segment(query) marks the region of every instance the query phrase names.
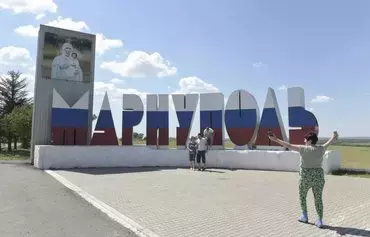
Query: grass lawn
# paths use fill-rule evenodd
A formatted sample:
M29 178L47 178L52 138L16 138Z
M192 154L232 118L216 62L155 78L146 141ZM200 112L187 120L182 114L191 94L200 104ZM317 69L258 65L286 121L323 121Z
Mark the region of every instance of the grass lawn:
M9 152L5 150L1 151L0 152L0 160L26 160L30 158L30 152L29 150L19 149L18 150L14 150Z

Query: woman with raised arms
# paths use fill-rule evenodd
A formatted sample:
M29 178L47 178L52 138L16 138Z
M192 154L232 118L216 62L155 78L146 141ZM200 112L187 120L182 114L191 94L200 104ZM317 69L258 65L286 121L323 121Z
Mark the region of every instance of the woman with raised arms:
M325 183L324 171L322 167L323 157L326 151L329 146L333 141L338 139L338 133L335 131L332 136L325 144L321 145L317 145L318 139L317 134L313 132L308 133L304 138L305 145L295 145L281 140L276 137L273 133L269 132L269 138L270 140L279 144L288 149L299 152L301 157L300 162L300 168L299 193L300 203L302 214L298 221L305 223L308 223L307 205L306 200L307 194L309 189L312 188L313 193L315 202L315 207L318 215L318 219L315 223L316 226L320 228L323 226L323 206L322 195Z

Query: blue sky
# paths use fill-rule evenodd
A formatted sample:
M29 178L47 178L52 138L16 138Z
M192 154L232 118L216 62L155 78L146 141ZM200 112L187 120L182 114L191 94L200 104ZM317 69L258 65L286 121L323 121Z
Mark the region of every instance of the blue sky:
M7 22L0 27L0 75L11 69L19 69L30 78L34 77L34 63L36 58L37 28L39 24L47 24L101 35L96 63L94 112L98 113L104 91L108 90L117 131L120 131L121 94L125 92L135 92L145 97L143 93L202 92L222 91L226 97L234 90L243 88L253 94L262 110L268 87L275 89L286 130L287 128L287 90L279 90L283 86L300 86L305 89L306 107L312 110L319 122L321 136L329 136L335 128L344 136L370 136L370 1L248 1L244 0L222 1L131 0L81 1L59 0L22 0L16 1L0 0L0 22ZM170 134L174 136L177 124L175 115L171 111ZM145 121L135 131L144 131ZM196 121L193 127L200 126ZM318 96L318 101L313 99Z

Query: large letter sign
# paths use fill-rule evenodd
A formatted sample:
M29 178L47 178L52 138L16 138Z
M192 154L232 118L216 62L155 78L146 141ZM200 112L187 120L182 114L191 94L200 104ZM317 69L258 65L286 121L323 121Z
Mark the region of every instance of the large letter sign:
M142 102L139 96L134 94L124 94L123 97L123 101L122 122L122 145L132 145L133 143L133 127L137 125L141 122L143 116L144 110L143 112L144 107Z
M176 143L178 147L183 149L187 142L190 134L196 109L199 101L200 119L200 133L207 127L211 127L215 131L213 143L213 147L223 148L224 133L223 128L225 123L227 135L234 144L241 147L255 145L259 148L279 146L268 139L267 132L271 129L281 140L288 140L284 127L274 89L269 88L267 94L261 118L257 102L253 95L244 90L236 90L229 97L224 111L224 97L222 93L193 94L173 94L172 98L179 125L176 129ZM51 125L53 144L58 145L87 145L89 95L88 90L71 108L54 88L53 94L52 117ZM146 145L156 147L167 147L169 143L169 94L148 94L147 98L146 115ZM304 89L298 87L288 88L289 142L296 144L304 144L304 134L310 131L318 131L318 123L315 115L305 109ZM140 123L144 114L144 106L140 96L132 94L124 94L122 110L122 145L133 145L133 127ZM118 145L118 141L107 94L106 92L91 143L91 145Z
M270 141L267 134L268 130L270 130L280 139L287 141L287 139L282 120L279 108L274 90L269 87L262 115L258 132L258 136L256 142L256 146L279 146L278 144Z
M249 144L255 140L257 133L258 126L259 120L259 111L257 102L253 96L249 92L242 90L237 90L232 93L229 97L226 106L225 116L225 120L226 130L228 134L230 139L235 145L240 146L244 146Z
M300 144L304 144L303 138L306 133L310 131L316 131L318 134L318 123L316 118L314 114L310 112L305 109L305 104L304 89L297 87L288 88L288 107L289 107L288 111L289 115L289 126L295 128L289 130L289 139L291 143Z
M149 146L168 146L169 142L169 111L168 113L169 105L169 101L168 94L161 94L159 95L147 95L147 117L146 115L147 123L147 137L146 144Z
M94 133L92 138L91 145L118 145L118 141L116 133L113 119L109 102L107 92L104 97L102 105L101 110L98 117Z
M176 134L176 145L179 146L185 146L192 126L194 115L194 113L196 109L199 97L199 95L197 94L190 94L186 95L178 94L173 94L172 97L177 116L179 124L179 127L177 127Z
M211 127L214 131L214 135L213 146L223 146L224 135L223 132L223 123L224 101L224 97L222 93L211 93L207 94L200 94L200 130L203 131L207 127Z
M57 145L87 145L88 121L89 94L89 91L85 92L81 98L71 107L69 106L57 91L56 89L53 89L52 109L51 114L51 130L52 144Z

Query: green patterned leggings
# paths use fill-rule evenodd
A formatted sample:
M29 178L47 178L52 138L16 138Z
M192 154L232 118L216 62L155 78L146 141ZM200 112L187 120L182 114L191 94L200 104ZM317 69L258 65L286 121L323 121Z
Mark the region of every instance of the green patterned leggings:
M318 215L321 220L323 217L323 206L322 195L325 183L324 172L322 168L301 168L300 173L299 188L300 206L301 204L302 213L308 214L307 213L307 204L306 200L307 194L309 189L312 188L313 193L315 202L315 207Z

